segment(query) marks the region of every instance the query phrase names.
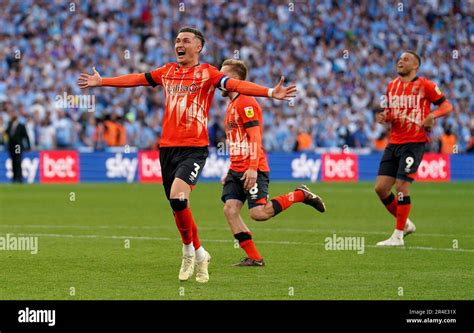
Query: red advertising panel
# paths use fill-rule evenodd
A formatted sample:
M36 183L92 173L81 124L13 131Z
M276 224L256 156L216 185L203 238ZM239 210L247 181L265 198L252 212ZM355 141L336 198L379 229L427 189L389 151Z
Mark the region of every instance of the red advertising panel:
M162 182L162 176L161 167L159 159L159 151L140 151L138 155L139 181L143 183L147 183Z
M40 151L40 183L75 183L79 182L79 159L77 151Z
M442 182L448 182L450 179L450 156L446 154L433 154L428 153L424 155L423 160L420 165L417 171L416 178L417 181Z
M357 155L353 154L322 154L322 181L358 181L358 160Z

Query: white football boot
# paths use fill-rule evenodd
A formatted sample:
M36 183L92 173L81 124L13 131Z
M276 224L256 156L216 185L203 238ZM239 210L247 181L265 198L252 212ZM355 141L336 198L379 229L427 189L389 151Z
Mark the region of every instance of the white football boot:
M201 261L195 261L196 269L196 281L200 283L205 283L209 281L209 275L208 268L211 258L210 254L206 251L205 255L205 259Z
M388 239L384 241L379 242L375 245L380 246L404 246L403 233L404 232L395 229L395 230L391 237Z
M192 276L194 272L195 260L195 254L193 253L191 254L186 254L182 256L182 263L179 274L179 280L182 281L186 281Z
M416 227L414 223L409 219L408 218L405 226L404 229L404 237L415 232L416 232Z

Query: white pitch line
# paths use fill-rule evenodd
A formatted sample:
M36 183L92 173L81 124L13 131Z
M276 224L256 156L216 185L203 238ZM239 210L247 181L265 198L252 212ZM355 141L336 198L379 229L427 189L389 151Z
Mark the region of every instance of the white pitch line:
M19 233L15 235L24 236L42 237L63 238L71 238L104 239L128 239L143 240L166 241L178 241L181 239L175 238L146 236L117 236L113 235L109 236L95 235L85 235L63 234L54 234L32 233ZM418 250L435 251L458 252L474 253L474 249L464 249L442 248L415 246L409 246L405 247L393 247L400 250ZM262 240L257 243L267 244L286 245L294 245L325 246L325 243L317 243L282 241L262 241ZM205 239L201 239L201 241L206 242L229 243L233 243L233 240ZM372 248L381 248L375 245L365 245L365 247Z
M13 225L0 225L0 228L29 228L52 229L84 229L88 230L101 229L141 229L145 230L166 229L175 229L174 225L172 226L138 226L116 225L93 225L89 226L85 225L43 225L39 224L29 225ZM315 223L315 229L278 228L258 228L257 230L263 231L288 232L319 233L346 233L355 235L360 234L387 235L390 232L378 231L350 230L343 229L339 230L335 229L320 229ZM424 237L451 237L474 238L474 235L470 235L466 234L462 235L428 233L427 233L418 233ZM227 227L198 227L198 229L207 230L229 230Z

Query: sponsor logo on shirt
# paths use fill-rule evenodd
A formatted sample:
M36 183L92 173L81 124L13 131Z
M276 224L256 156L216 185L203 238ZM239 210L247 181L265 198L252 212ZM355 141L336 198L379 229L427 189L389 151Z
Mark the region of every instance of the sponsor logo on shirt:
M180 84L166 86L166 90L168 94L173 95L181 95L189 93L193 93L197 91L198 90L198 86L194 83L190 85L186 85Z

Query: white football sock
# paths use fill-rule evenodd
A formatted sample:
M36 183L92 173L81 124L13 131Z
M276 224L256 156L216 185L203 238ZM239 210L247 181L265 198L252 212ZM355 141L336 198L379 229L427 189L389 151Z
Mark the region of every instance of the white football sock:
M205 255L206 251L204 250L203 246L200 246L195 252L196 257L196 261L203 261L205 259Z
M193 243L191 243L187 245L185 244L183 244L183 250L182 248L183 255L188 255L193 254L195 253L195 249L194 248Z

